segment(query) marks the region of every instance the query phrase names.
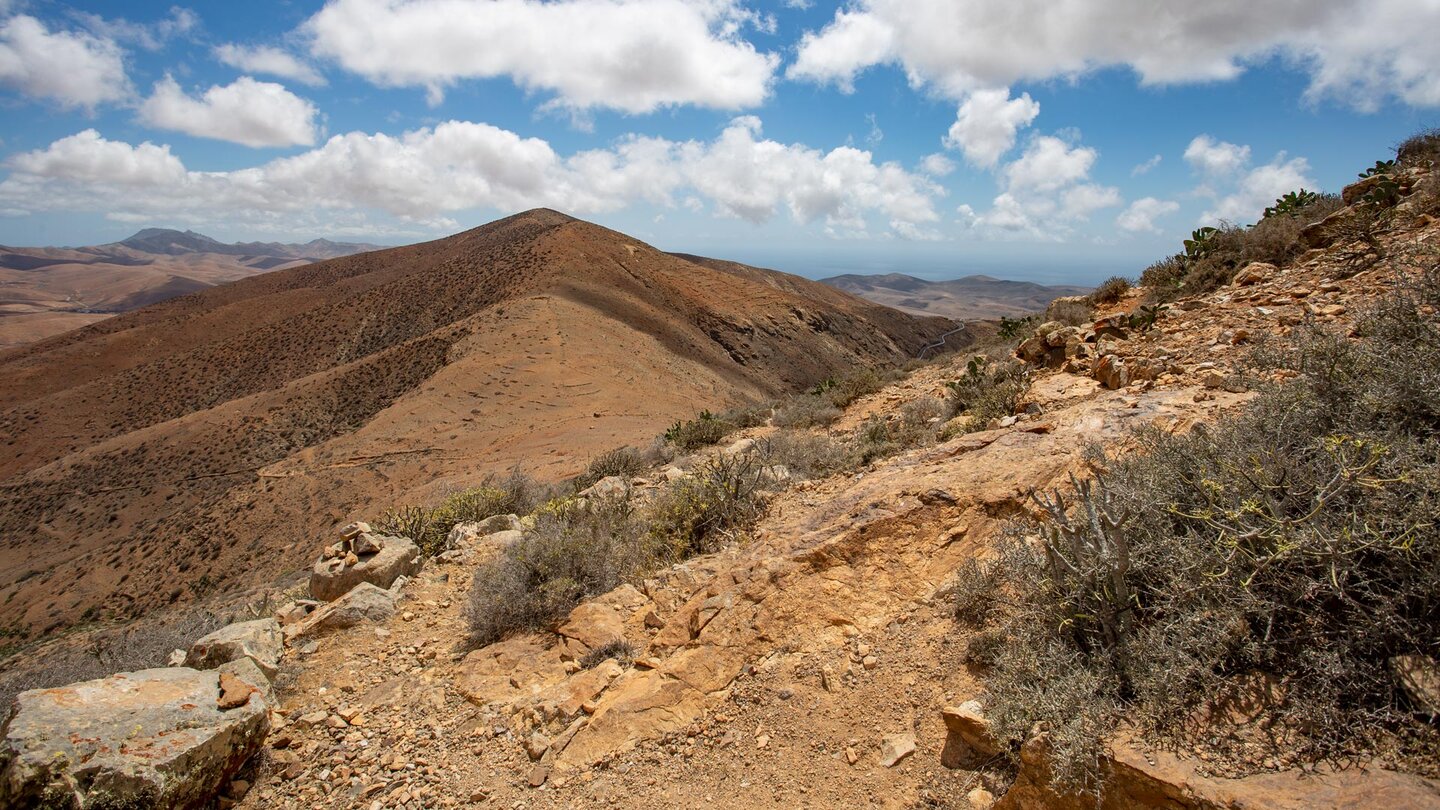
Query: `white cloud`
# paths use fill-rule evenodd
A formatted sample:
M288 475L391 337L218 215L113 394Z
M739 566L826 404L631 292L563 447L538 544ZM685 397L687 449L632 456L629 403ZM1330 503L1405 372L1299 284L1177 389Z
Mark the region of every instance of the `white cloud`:
M920 160L920 170L927 175L934 177L944 177L954 172L957 167L954 161L939 153L931 153Z
M250 46L228 43L217 46L214 50L214 55L220 62L246 72L276 76L293 80L312 86L322 86L327 83L314 67L285 50L271 46Z
M546 142L480 123L452 121L395 136L354 132L335 136L314 150L231 172L200 172L186 169L166 146L108 141L91 129L9 159L10 174L0 185L0 207L11 205L32 210L103 211L124 215L279 226L324 219L326 223L374 211L430 228L456 228L451 213L479 209L516 210L544 205L584 215L616 210L641 201L696 210L709 204L718 214L760 223L786 212L799 223L820 223L833 234L867 233L874 223L900 237L929 238L939 218L933 204L944 192L930 180L892 163L876 163L868 152L844 146L825 152L799 144L785 144L762 138L759 119L737 118L715 140L675 142L660 138L628 137L609 147L561 156Z
M107 19L95 13L72 11L72 15L97 37L136 46L149 51L159 50L171 39L189 34L197 30L200 25L199 17L192 10L176 6L171 8L168 16L153 23L137 23L123 18Z
M49 31L43 23L31 16L19 15L0 23L0 85L9 86L30 97L52 99L67 107L78 107L90 110L103 103L120 101L128 98L132 90L125 71L121 50L114 41L81 32Z
M315 118L318 110L310 102L295 95L279 84L257 81L245 75L228 85L211 87L198 99L187 95L173 78L168 75L155 85L154 92L139 108L139 117L147 125L203 137L224 140L252 147L275 147L314 144L316 137Z
M1030 125L1040 112L1040 105L1026 93L1012 100L1007 89L989 89L972 92L961 105L957 113L957 119L950 127L943 143L949 148L960 150L971 164L984 168L993 167L1003 155L1013 147L1019 130Z
M1090 171L1099 156L1095 149L1077 145L1073 146L1054 136L1033 137L1021 155L1000 170L1001 193L993 200L991 210L979 215L970 206L960 206L961 221L994 235L1059 240L1071 235L1075 225L1087 221L1096 211L1124 204L1118 189L1089 182Z
M1149 159L1139 164L1132 168L1131 175L1133 177L1141 176L1147 174L1161 163L1163 158L1160 154L1156 154Z
M853 79L863 67L889 60L894 48L894 31L880 19L869 13L856 13L840 10L831 24L819 35L807 31L800 44L796 62L789 67L786 75L790 78L836 83L844 92L853 92Z
M1116 225L1122 230L1133 233L1160 233L1159 229L1153 221L1160 217L1172 214L1179 210L1179 204L1173 201L1163 200L1152 197L1146 197L1134 201L1116 218Z
M1148 84L1234 79L1250 64L1277 55L1309 74L1311 98L1336 97L1372 110L1387 95L1422 107L1440 105L1440 4L1430 0L1223 0L1188 4L1158 3L1153 0L1104 0L1060 4L1039 0L999 3L982 0L856 0L820 32L805 34L789 76L848 86L859 72L873 65L898 63L916 84L929 84L955 99L977 89L1077 75L1112 67L1130 67Z
M1003 174L1010 188L1029 191L1044 192L1054 191L1083 179L1087 176L1099 154L1094 149L1080 146L1072 147L1060 139L1052 136L1041 136L1033 139L1020 157L1004 168Z
M1203 134L1194 138L1188 146L1183 157L1197 171L1204 175L1214 177L1226 177L1235 175L1249 163L1251 153L1249 145L1240 145L1216 140L1207 134Z
M1314 188L1316 184L1309 174L1310 166L1304 158L1287 159L1283 152L1269 164L1255 168L1246 174L1231 193L1220 198L1201 217L1202 224L1215 224L1222 222L1245 224L1256 221L1263 213L1264 209L1286 193L1304 187Z
M431 103L439 103L446 87L462 79L508 77L525 89L555 94L552 105L579 111L600 107L641 114L670 105L690 105L730 109L759 105L767 97L778 56L760 53L739 35L742 28L761 19L732 0L344 0L331 0L304 25L315 53L381 86L423 86Z

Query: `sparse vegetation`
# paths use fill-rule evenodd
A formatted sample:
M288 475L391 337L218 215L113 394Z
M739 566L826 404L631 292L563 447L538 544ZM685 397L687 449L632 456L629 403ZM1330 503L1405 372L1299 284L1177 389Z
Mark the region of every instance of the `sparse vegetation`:
M1025 365L1012 359L992 360L983 356L976 356L968 362L965 373L957 380L947 383L951 405L954 413L966 416L965 432L983 430L991 420L1014 414L1029 384L1029 370Z
M1078 326L1091 320L1094 308L1087 298L1060 298L1054 300L1047 308L1045 315L1045 321L1055 321L1072 326Z
M1100 284L1087 298L1092 306L1101 305L1111 305L1120 301L1129 291L1131 287L1130 279L1120 276L1113 276Z
M585 472L572 481L572 488L577 491L584 490L604 478L614 476L629 479L647 472L652 465L651 461L643 452L631 447L622 447L605 452L591 460Z
M590 669L613 658L622 666L629 666L633 660L635 651L632 645L624 639L616 639L587 652L578 662L583 669Z
M1419 132L1403 141L1396 149L1396 158L1394 163L1401 167L1411 167L1433 165L1440 161L1440 128L1433 128Z
M794 397L777 408L773 420L776 426L784 428L802 428L826 426L837 420L843 412L821 395L812 394Z
M413 540L427 557L442 551L450 531L456 523L478 521L499 514L526 514L549 497L549 490L515 468L505 477L487 476L480 486L452 493L434 507L406 506L391 510L373 522L374 528L382 534L407 537Z
M683 451L692 451L718 443L727 435L736 429L735 425L705 410L690 420L680 420L673 424L663 435L665 442Z
M1055 777L1069 785L1094 785L1102 741L1123 718L1158 740L1196 750L1239 770L1381 754L1393 765L1428 768L1440 751L1440 733L1416 714L1386 667L1398 655L1440 656L1440 455L1440 262L1433 253L1418 260L1422 272L1361 323L1358 341L1317 329L1302 330L1290 344L1257 352L1258 370L1292 369L1299 377L1267 387L1240 413L1182 436L1150 430L1137 435L1134 450L1115 457L1092 456L1093 477L1037 498L1042 517L1014 525L993 559L958 572L956 616L979 632L968 658L988 665L989 714L999 737L1014 745L1042 721L1049 729ZM1254 703L1252 723L1223 729L1225 700Z

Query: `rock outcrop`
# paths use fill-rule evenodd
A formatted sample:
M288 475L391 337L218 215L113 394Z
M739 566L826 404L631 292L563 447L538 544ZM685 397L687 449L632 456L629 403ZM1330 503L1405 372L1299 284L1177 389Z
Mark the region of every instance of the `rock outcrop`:
M339 598L320 607L300 622L286 627L284 631L286 640L319 636L368 622L382 622L394 615L396 599L394 592L380 588L367 582L363 582L349 590Z
M267 678L273 679L278 672L280 658L283 652L283 635L279 623L274 619L262 619L232 624L203 637L192 644L183 665L197 669L212 669L243 658L251 660Z
M314 565L310 580L310 592L318 600L329 602L339 598L361 583L368 583L382 589L387 588L400 576L412 576L420 570L422 563L421 551L410 538L383 536L361 530L326 549L324 557Z
M0 807L54 806L191 808L205 805L263 743L269 727L267 707L259 691L227 674L183 668L162 668L113 675L107 678L22 693L0 740Z

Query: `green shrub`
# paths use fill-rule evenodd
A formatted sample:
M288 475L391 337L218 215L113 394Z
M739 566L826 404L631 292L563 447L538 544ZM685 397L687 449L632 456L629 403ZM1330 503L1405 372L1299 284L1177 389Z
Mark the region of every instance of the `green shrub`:
M999 637L986 678L995 733L1016 744L1040 721L1049 725L1059 781L1092 786L1103 741L1123 718L1159 742L1208 751L1237 768L1254 767L1256 746L1280 765L1379 752L1407 767L1430 768L1440 750L1440 732L1416 718L1386 667L1394 655L1440 655L1440 441L1440 265L1431 254L1425 275L1362 322L1359 341L1317 330L1298 330L1293 343L1256 355L1263 371L1278 365L1301 372L1292 382L1265 387L1243 411L1180 436L1154 429L1138 434L1134 451L1115 458L1092 457L1096 476L1037 499L1044 517L1011 527L994 560L963 569L957 589L957 618ZM1272 678L1288 698L1260 707L1263 733L1233 734L1195 723L1203 711L1257 679Z
M1266 208L1261 219L1267 219L1280 216L1293 217L1299 216L1303 209L1319 201L1322 196L1318 193L1301 188L1297 191L1288 192L1276 200L1272 206Z
M1114 276L1104 281L1087 297L1091 305L1108 305L1118 303L1131 288L1131 281L1121 276Z
M1012 359L994 360L978 355L967 364L966 372L958 379L947 383L951 408L954 413L967 416L965 428L967 432L981 430L992 420L1015 414L1022 397L1029 387L1029 371L1026 365Z
M1031 315L1018 318L1012 318L1001 316L997 334L1000 339L1008 341L1027 337L1036 324L1037 316Z
M678 561L699 554L712 552L749 529L762 513L764 502L761 493L769 483L757 453L743 453L734 456L718 455L706 460L692 470L690 476L673 482L652 501L647 512L649 538L659 553L669 560Z
M736 426L716 416L706 409L694 419L677 421L663 435L665 442L685 451L692 451L718 443L726 436L735 430Z
M527 514L549 497L550 491L516 469L503 478L492 475L486 477L480 486L452 493L434 507L405 506L390 510L372 523L381 534L407 537L414 541L427 557L445 550L445 542L455 523L479 521L500 514Z

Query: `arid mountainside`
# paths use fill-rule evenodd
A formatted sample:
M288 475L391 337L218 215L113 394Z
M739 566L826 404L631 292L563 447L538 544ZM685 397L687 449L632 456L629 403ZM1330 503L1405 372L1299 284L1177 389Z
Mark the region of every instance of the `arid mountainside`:
M658 426L695 412L810 386L844 369L903 361L953 324L943 318L915 318L810 282L756 269L676 257L614 232L547 210L535 210L434 242L356 255L260 275L163 302L0 355L0 538L0 625L29 635L92 617L133 615L219 589L269 583L305 567L318 539L346 520L375 516L389 506L430 501L518 463L541 478L572 474L601 449L651 440Z
M919 315L936 315L958 320L995 319L1002 317L1020 317L1043 310L1054 298L1084 294L1089 288L1070 285L1046 285L974 275L943 281L930 281L899 273L878 275L847 274L821 279L823 283L881 304Z
M149 228L119 242L91 247L67 248L21 248L0 246L0 349L21 345L157 302L249 276L306 263L378 249L375 245L337 242L321 239L302 244L260 243L226 244L194 232Z

